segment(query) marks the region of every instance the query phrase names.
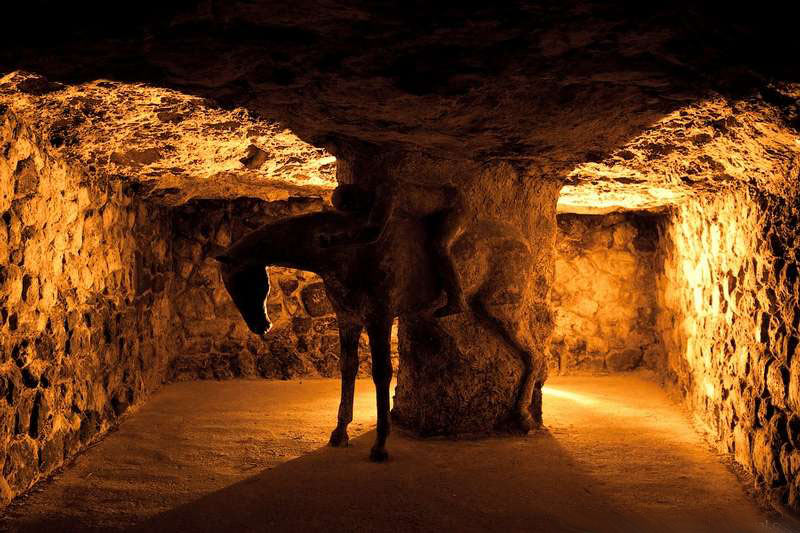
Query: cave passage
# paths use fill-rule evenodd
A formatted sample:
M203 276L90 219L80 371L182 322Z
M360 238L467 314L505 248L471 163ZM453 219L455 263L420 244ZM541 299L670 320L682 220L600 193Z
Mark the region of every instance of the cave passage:
M761 100L735 109L722 100L703 101L666 117L608 159L577 165L564 181L535 178L511 164L444 160L417 153L342 149L339 158L242 113L213 108L181 93L139 85L97 82L39 94L37 76L15 72L3 78L0 180L0 449L3 453L0 494L10 528L48 528L53 520L103 528L198 517L192 501L224 506L241 499L241 519L247 521L257 507L247 504L272 486L276 509L292 508L280 495L312 498L302 508L325 513L331 497L351 496L354 503L339 503L373 525L381 504L340 488L373 480L372 497L395 487L400 502L385 513L404 526L527 522L568 529L574 513L558 502L577 500L588 515L574 515L576 523L658 522L663 514L705 528L703 508L716 520L758 522L755 500L790 517L799 495L795 473L800 467L800 387L797 214L789 156L800 144ZM402 195L405 180L450 176L463 187L468 224L451 250L470 304L465 312L438 320L423 310L401 315L392 338L396 384L393 397L397 455L380 474L359 462L367 435L355 437L353 449L319 450L334 424L340 356L338 322L323 278L309 271L272 267L266 308L275 327L264 338L251 334L223 285L214 254L265 223L330 209L329 196L337 181L369 187L372 176L395 181L402 203L426 200ZM726 174L725 187L711 192L674 175L720 168L719 153L756 177L752 184ZM419 441L408 435L469 437L519 434L520 408L544 423L528 437ZM81 104L85 116L71 126L84 140L65 149L56 111ZM417 275L426 262L410 255L393 274L413 277L406 287L430 290ZM120 114L99 123L99 138L83 125L93 108ZM371 429L362 382L355 434ZM723 116L725 133L685 136L684 130L711 131L706 117ZM368 342L362 337L359 376L369 376ZM489 482L492 505L468 505ZM298 510L269 520L323 520ZM153 133L175 139L175 149L158 149ZM435 511L456 505L466 511L437 516ZM734 476L701 440L732 464ZM183 143L215 148L188 153ZM331 476L311 483L309 469ZM534 390L520 396L527 375ZM759 128L772 135L746 137ZM173 170L188 167L191 178Z
M2 11L8 21L0 42L0 530L442 530L800 532L800 85L795 16L761 6L740 10L688 2L613 2L405 3L401 6L361 0L185 0L150 10L150 1L122 16L96 2L55 6L32 0ZM346 444L352 379L359 377L351 446ZM263 309L273 322L266 336Z
M116 431L37 491L11 507L1 524L10 531L99 530L137 526L139 531L186 531L255 530L266 524L273 530L300 531L324 529L413 531L424 530L478 531L492 529L551 532L616 531L618 526L640 531L717 531L726 527L755 532L765 518L742 490L737 480L692 428L685 413L655 383L634 373L594 377L551 377L544 393L548 429L523 439L503 437L475 440L420 440L402 431L394 436L394 460L379 466L365 459L375 425L371 381L358 380L351 448L342 450L326 447L338 396L338 380L189 382L170 385L156 394Z

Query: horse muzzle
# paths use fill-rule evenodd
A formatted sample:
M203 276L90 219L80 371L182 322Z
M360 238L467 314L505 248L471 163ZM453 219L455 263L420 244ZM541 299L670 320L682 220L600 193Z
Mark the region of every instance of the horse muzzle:
M268 332L272 329L272 323L268 321L267 322L256 325L248 323L248 329L253 333L260 336L266 336Z

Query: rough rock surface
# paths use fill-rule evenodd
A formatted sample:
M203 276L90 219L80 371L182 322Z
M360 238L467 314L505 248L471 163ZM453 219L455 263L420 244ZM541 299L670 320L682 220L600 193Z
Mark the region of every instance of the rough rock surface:
M22 73L11 73L0 78L0 104L12 107L19 118L42 133L47 143L64 158L78 160L91 172L106 176L119 176L136 185L138 193L169 205L179 205L193 198L232 198L244 196L266 200L283 200L291 196L326 196L334 186L335 158L323 149L311 146L274 121L256 118L245 109L222 110L212 102L175 91L145 85L100 80L78 85L51 83L38 76Z
M798 272L800 258L796 235L799 213L797 197L784 198L745 187L722 195L702 197L677 207L665 226L664 264L658 279L660 313L658 323L668 355L665 377L668 383L681 393L723 451L731 452L739 464L754 474L757 485L769 492L777 503L800 509L798 414L800 410L800 356L796 353L800 337L800 278ZM797 170L788 178L798 180Z
M578 0L559 2L513 2L498 6L415 4L411 10L356 0L295 1L290 4L268 1L189 1L120 18L108 10L50 8L52 38L33 42L23 29L29 24L47 24L48 16L20 17L18 27L8 29L9 46L0 50L0 72L21 68L51 79L26 83L27 93L60 93L59 81L88 90L95 80L117 80L117 88L142 82L158 87L170 87L258 117L270 129L276 120L307 142L329 147L338 157L353 140L393 151L420 151L433 156L487 162L510 161L531 176L563 177L568 181L559 203L559 211L600 213L624 209L663 209L697 190L714 190L736 180L774 186L776 155L794 143L785 126L800 124L798 75L790 58L798 47L787 17L770 11L719 9L690 2L657 2L636 6ZM239 135L240 142L224 168L242 160L254 165L274 152ZM206 126L237 121L235 114L208 121ZM273 168L292 158L280 149ZM306 164L303 174L316 179ZM147 87L153 95L164 90Z
M741 463L750 467L784 500L796 506L799 424L796 414L800 365L794 357L797 301L793 219L797 204L798 96L796 60L795 20L783 10L704 7L683 1L612 5L580 1L441 6L434 2L400 10L387 3L352 1L291 2L190 0L150 9L141 5L123 18L93 5L56 4L39 14L40 3L16 3L26 12L0 34L0 71L26 70L41 75L4 86L3 103L22 98L29 123L42 116L39 145L85 164L140 181L164 179L157 187L168 204L199 195L252 195L271 199L297 190L294 169L283 173L294 182L266 184L263 195L254 191L268 178L261 168L278 168L299 152L292 141L279 140L273 167L271 139L275 119L311 144L329 147L345 176L360 153L419 153L439 164L367 174L381 165L356 167L356 182L384 179L456 184L468 192L473 217L517 225L536 256L525 256L491 243L487 252L463 243L458 262L469 285L484 275L487 257L501 256L509 270L496 279L519 291L498 307L532 336L538 362L546 359L556 186L542 179L566 180L559 211L601 213L630 208L666 211L665 267L658 286L671 378ZM496 424L505 412L521 371L506 342L484 328L472 313L441 325L421 315L403 320L405 350L397 411L433 433L452 425L456 431ZM119 131L91 118L91 105L80 97L105 91L113 105L133 113L115 117L114 110L102 110ZM29 435L8 447L17 463L30 469L36 443ZM35 182L23 164L14 196L34 189ZM184 110L202 102L193 97L210 98L229 111L204 106L182 119ZM325 169L330 156L312 148L313 168ZM443 352L442 366L434 368L424 346ZM170 169L177 165L198 169L197 180ZM151 96L150 105L126 102L123 95ZM249 132L265 116L265 139ZM492 390L481 390L477 380L488 375ZM19 294L20 281L14 276L8 294ZM193 142L206 159L193 162ZM132 139L119 137L134 129L140 134ZM30 476L21 468L13 483ZM156 87L176 88L188 98ZM90 147L108 146L94 155Z
M5 108L0 115L0 357L0 506L41 479L116 423L118 417L162 382L170 353L171 310L168 294L172 282L170 218L166 210L135 198L125 182L118 180L99 180L78 166L53 156L53 146Z
M91 143L72 145L74 152L53 141L51 124L42 120L31 125L8 107L0 107L0 417L0 506L27 489L114 426L121 415L170 376L218 377L258 375L279 378L335 374L338 350L335 319L327 312L312 319L303 305L279 313L274 309L294 278L298 289L286 299L295 303L320 283L317 277L289 271L276 272L272 303L279 327L269 344L256 339L233 320L229 300L224 293L207 245L224 243L270 218L322 207L318 189L310 188L309 197L285 201L241 200L237 202L206 201L205 208L164 206L184 195L146 194L138 175L114 175L112 167L85 164ZM308 345L307 353L298 355L301 342Z
M425 201L402 193L404 187L438 184L445 180L461 184L464 193L466 218L463 236L455 242L452 252L470 308L466 312L441 319L431 317L437 303L432 301L429 311L401 316L399 323L400 363L393 418L423 434L451 434L520 428L516 406L524 374L529 371L534 387L533 397L524 408L536 423L541 421L541 387L547 375L547 351L553 320L549 302L553 271L553 247L556 231L555 206L560 185L557 181L539 180L522 190L517 186L524 177L515 168L505 163L481 166L468 161L443 160L405 153L359 154L339 161L337 178L341 182L371 186L370 179L393 180L398 186L398 202ZM396 268L397 275L413 275L413 269L425 266L406 265L405 269Z
M774 103L800 101L800 87L786 85L781 92L774 90L761 96L742 100L732 100L717 94L695 103L688 103L663 117L600 161L579 163L568 175L559 200L559 212L599 214L622 210L646 210L657 211L683 202L697 193L714 191L749 184L776 194L786 194L787 178L792 171L792 154L798 151L797 123L793 128L786 120L787 111Z
M550 352L550 368L556 373L626 371L640 367L657 368L664 356L659 333L655 324L658 309L655 280L659 217L633 214L615 214L603 216L562 215L557 216L558 229L552 302L555 315L555 327Z
M55 133L67 134L45 120L28 121L36 117L70 110L75 101L39 100L35 109L23 98L23 119L10 107L1 105L0 174L0 398L0 503L5 504L110 429L124 412L168 378L259 376L284 379L296 376L329 376L338 374L337 324L318 277L308 273L274 268L270 306L277 328L266 343L245 331L220 282L218 270L209 256L213 246L222 246L270 219L322 208L326 187L305 189L306 196L284 201L245 199L232 201L198 200L184 206L169 205L197 194L213 196L247 192L241 179L218 184L219 175L204 176L210 183L165 194L145 178L144 166L132 168L130 174L118 174L113 162L95 165L88 162L101 150L91 128L79 129L73 143L53 142ZM274 182L252 193L274 199ZM370 370L365 340L362 344L362 373ZM284 196L296 186L279 180ZM128 93L130 106L143 105ZM322 177L324 166L313 166ZM127 87L113 95L134 89Z
M37 72L53 79L145 81L216 99L279 120L305 139L357 139L389 147L482 160L516 158L541 168L543 174L558 174L608 154L669 113L708 96L715 88L737 97L765 85L771 77L798 75L781 58L797 51L790 20L783 12L723 9L681 1L637 5L579 0L490 4L415 3L412 8L360 0L295 1L289 4L268 0L188 1L119 16L112 10L52 7L44 16L18 17L19 27L11 28L0 63ZM49 39L24 29L33 24L46 24L51 20Z

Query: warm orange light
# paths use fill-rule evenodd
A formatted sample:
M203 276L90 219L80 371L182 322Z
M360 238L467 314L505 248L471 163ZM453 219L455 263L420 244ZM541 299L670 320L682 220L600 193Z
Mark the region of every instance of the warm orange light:
M642 185L629 185L622 186L606 183L598 184L583 184L575 186L567 185L562 188L557 206L558 213L595 214L602 214L620 211L634 211L662 209L675 204L686 197L687 193L678 188L672 189Z
M542 390L544 397L550 396L570 400L585 405L594 405L598 401L588 396L559 389L548 386L544 386Z

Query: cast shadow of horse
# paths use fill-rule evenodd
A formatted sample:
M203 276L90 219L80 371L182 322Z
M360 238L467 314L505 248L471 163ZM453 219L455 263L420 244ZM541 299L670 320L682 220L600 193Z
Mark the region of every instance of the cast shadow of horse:
M319 449L151 518L132 530L138 532L189 531L204 532L229 531L520 531L549 533L659 531L651 527L634 527L631 523L635 518L619 511L620 506L598 481L576 463L555 437L545 430L521 442L519 438L497 437L479 441L420 440L401 434L396 444L399 463L380 468L354 455L334 453L330 448ZM353 438L355 450L367 450L372 432ZM535 457L548 457L548 461L537 461Z

